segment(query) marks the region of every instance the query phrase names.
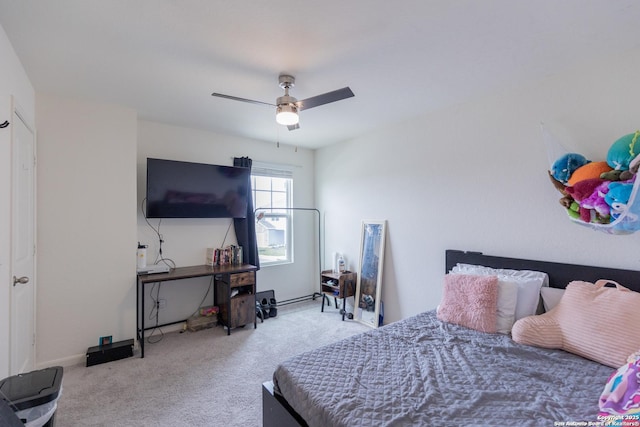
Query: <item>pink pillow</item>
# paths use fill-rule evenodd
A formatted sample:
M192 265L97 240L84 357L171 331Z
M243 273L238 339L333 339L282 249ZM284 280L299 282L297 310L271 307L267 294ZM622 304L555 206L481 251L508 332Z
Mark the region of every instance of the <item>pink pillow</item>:
M460 274L446 274L444 280L443 298L437 310L437 318L444 322L454 323L483 332L496 333L498 278L494 276L484 276Z
M519 343L547 348L558 348L615 368L623 365L628 355L640 347L640 335L637 330L640 323L640 293L632 291L608 280L598 280L596 284L580 281L572 281L567 287L563 296L555 307L543 315L526 317L517 321L514 325L512 331L513 340ZM615 284L616 288L604 287L608 282Z

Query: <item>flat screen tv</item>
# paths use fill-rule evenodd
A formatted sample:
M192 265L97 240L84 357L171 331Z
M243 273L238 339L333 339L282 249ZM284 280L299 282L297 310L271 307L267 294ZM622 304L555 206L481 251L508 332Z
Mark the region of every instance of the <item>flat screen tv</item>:
M246 218L249 192L250 169L246 168L148 158L147 165L146 218Z

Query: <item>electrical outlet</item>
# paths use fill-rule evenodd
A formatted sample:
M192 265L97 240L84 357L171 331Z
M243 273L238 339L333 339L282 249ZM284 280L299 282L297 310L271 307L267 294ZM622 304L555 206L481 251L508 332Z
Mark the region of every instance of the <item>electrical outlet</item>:
M158 302L158 308L165 308L166 306L166 299L159 299Z

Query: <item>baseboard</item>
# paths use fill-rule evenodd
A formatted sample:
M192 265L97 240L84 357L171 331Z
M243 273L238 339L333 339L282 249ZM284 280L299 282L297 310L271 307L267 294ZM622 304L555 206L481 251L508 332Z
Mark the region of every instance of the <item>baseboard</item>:
M42 369L54 366L59 366L68 367L80 364L84 366L86 363L86 352L83 352L65 357L42 362L37 362L34 369ZM183 330L184 325L186 325L186 322L161 327L163 333L175 332ZM134 341L134 352L139 350L139 344L136 338ZM151 334L152 330L147 330L145 333L145 337L147 337Z
M184 330L186 327L186 321L182 322L170 325L163 326L158 329L161 329L163 333L167 333L179 331ZM149 329L145 331L145 337L149 337L153 329ZM150 327L147 325L145 325L145 328ZM136 341L136 345L137 347L137 339ZM158 333L156 330L156 334Z
M80 364L84 365L86 362L86 353L81 353L79 354L70 356L58 359L51 360L44 362L40 362L36 363L35 369L42 369L47 368L53 366L59 366L68 367Z

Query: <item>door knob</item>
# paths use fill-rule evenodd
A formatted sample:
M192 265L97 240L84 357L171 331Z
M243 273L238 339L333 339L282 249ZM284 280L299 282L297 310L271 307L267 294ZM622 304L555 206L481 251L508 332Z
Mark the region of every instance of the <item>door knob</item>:
M15 286L18 284L25 284L29 282L29 278L25 276L18 278L15 276L13 276L13 286Z

